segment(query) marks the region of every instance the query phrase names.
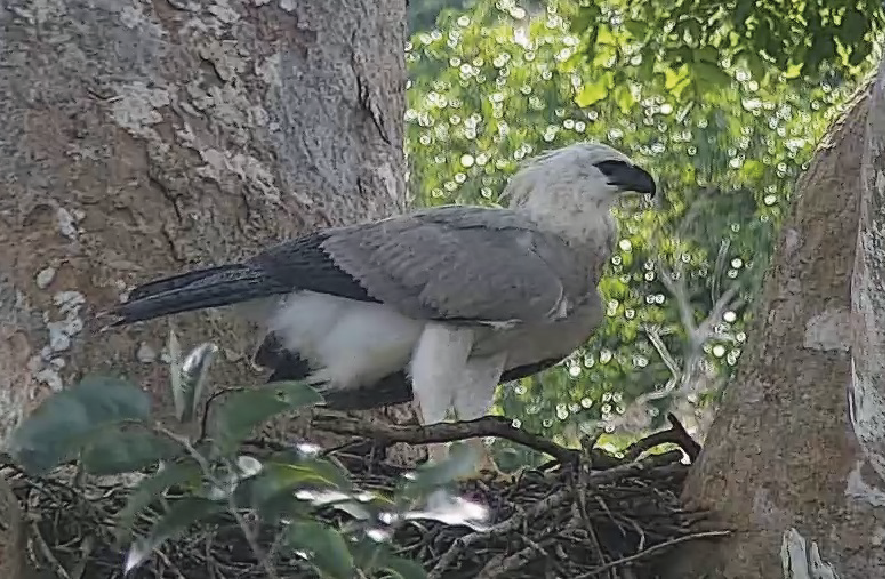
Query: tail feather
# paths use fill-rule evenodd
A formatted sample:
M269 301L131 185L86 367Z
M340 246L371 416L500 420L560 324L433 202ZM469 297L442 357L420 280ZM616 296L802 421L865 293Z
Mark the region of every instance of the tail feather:
M115 319L109 326L119 326L169 315L212 307L224 306L279 294L285 290L254 267L240 264L232 264L203 269L146 283L134 289L127 302L114 308L110 313Z
M198 282L207 277L208 274L215 274L227 271L236 272L243 269L242 264L229 264L188 272L168 277L145 283L135 288L129 293L128 298L130 302L138 300L148 296L162 293L167 291L176 290L184 288L193 282Z

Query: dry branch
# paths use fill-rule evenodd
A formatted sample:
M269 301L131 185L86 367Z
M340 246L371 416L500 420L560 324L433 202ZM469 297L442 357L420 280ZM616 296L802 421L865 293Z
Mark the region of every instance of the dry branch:
M678 445L686 452L689 457L691 462L695 462L701 450L701 446L696 442L693 439L678 420L672 413L668 413L667 418L672 427L666 431L657 432L652 434L629 446L625 452L625 460L632 461L638 458L643 453L656 446L665 443L672 443Z
M451 423L440 423L423 426L415 425L396 425L372 423L353 418L317 416L312 423L315 428L339 434L368 437L383 445L394 443L425 444L449 442L481 437L500 437L550 455L561 463L575 462L579 457L579 450L561 447L555 443L513 426L512 422L504 417L488 416L473 420Z

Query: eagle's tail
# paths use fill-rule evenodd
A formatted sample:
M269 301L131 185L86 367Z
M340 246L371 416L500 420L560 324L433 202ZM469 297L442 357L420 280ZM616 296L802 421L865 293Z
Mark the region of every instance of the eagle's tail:
M194 271L146 283L137 287L130 292L128 301L113 308L104 315L111 317L108 327L119 326L167 315L213 307L229 305L276 294L277 290L262 272L254 267L242 264L229 264Z

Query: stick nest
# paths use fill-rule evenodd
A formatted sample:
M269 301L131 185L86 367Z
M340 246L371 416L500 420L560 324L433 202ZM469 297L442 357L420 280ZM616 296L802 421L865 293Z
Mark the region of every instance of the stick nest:
M673 420L672 430L655 434L628 449L622 458L595 451L593 455L515 476L514 481L473 481L457 484L461 496L489 506L490 528L481 530L429 520L406 521L397 528L392 541L398 553L422 564L432 578L655 578L676 545L688 539L724 535L718 531L699 531L705 514L684 511L678 498L689 466L681 461L685 454L677 449L640 458L645 450L662 441L677 442L693 460L699 448ZM78 482L72 468L61 469L46 477L34 478L9 465L3 471L25 514L22 526L30 577L121 578L129 542L118 537L116 514L124 507L131 483L118 478L89 478L88 483ZM162 544L132 575L141 578L263 578L268 568L257 562L234 519L224 516L195 528L183 538ZM348 469L357 484L366 489L391 490L405 471L373 459L366 446L330 452ZM280 554L273 549L274 530L265 529L258 539L272 554L274 568L281 577L300 578L316 577L311 567L297 557ZM317 515L325 521L343 521L345 514L322 507ZM140 522L146 532L150 521Z

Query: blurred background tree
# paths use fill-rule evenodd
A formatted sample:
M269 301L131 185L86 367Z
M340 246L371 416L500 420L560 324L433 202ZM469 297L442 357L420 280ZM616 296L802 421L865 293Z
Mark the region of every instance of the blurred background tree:
M794 181L805 168L818 141L877 57L874 41L883 25L882 6L871 2L763 3L753 11L751 0L727 2L614 0L598 2L518 2L514 0L453 1L412 3L411 42L407 50L410 81L406 119L411 190L417 204L495 203L506 181L522 160L551 148L586 139L607 141L651 168L662 185L659 206L625 206L619 215L621 238L600 288L607 306L605 323L581 351L557 368L500 389L500 410L527 428L572 442L584 433L604 428L610 433L602 441L619 445L656 426L670 410L701 437L712 416L712 404L735 367L745 342L750 304L767 266L778 227L790 201ZM446 4L433 26L422 6L435 8ZM532 459L516 451L518 464Z

